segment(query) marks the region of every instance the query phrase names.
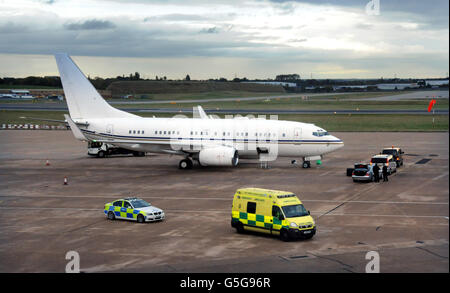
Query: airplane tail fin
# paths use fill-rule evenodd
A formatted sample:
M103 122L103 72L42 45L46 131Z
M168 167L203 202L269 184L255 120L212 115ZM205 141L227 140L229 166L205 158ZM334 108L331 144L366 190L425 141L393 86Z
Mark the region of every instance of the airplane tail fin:
M78 67L68 55L64 53L57 53L55 57L64 91L71 118L74 120L94 118L116 118L137 117L135 115L119 110L111 106L106 102L89 81Z

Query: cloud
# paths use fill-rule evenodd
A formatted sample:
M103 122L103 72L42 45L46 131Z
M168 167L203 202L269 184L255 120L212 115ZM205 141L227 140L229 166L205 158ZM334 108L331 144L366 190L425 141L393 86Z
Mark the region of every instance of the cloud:
M364 13L365 0L351 1L269 1L265 0L236 2L196 0L187 4L181 0L159 1L97 1L78 0L92 5L74 5L70 1L56 1L51 5L34 2L24 6L12 0L4 0L7 2L0 12L0 50L0 54L51 54L58 51L63 51L76 56L99 56L126 58L190 59L195 58L240 59L244 67L250 65L255 75L279 67L291 72L296 68L308 71L336 72L342 67L342 74L362 72L379 76L397 66L416 74L423 68L435 68L436 72L448 72L448 15L443 22L431 22L427 11L419 12L417 8L389 11L387 0L381 0L381 16L369 17ZM334 70L326 70L327 65ZM229 66L221 62L220 66Z
M212 34L216 34L219 33L219 29L216 27L211 27L209 28L205 28L200 31L200 33Z
M94 19L90 20L87 20L83 22L73 23L68 23L63 26L68 30L100 30L111 29L116 27L116 25L110 21L105 20L101 20Z

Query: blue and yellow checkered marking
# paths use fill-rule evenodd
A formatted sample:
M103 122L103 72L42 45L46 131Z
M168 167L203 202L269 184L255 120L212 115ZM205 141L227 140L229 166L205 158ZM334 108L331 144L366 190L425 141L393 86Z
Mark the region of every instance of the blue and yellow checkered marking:
M284 228L290 228L286 225L283 225L283 222L271 216L266 216L262 215L245 213L244 212L232 211L232 222L240 222L244 225L267 230L273 230L278 231Z
M140 211L141 210L127 208L114 206L112 205L110 205L105 207L104 213L107 215L109 211L110 211L114 212L115 216L129 219L137 219L137 215L139 214L143 214L145 217L145 214Z

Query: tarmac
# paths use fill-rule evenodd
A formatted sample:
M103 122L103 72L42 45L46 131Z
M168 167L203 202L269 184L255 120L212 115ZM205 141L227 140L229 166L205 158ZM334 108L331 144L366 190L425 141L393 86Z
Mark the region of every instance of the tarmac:
M369 260L365 259L368 251L379 252L381 272L449 272L449 132L423 133L380 133L337 132L332 134L344 140L345 148L324 157L321 165L312 164L312 169L304 169L290 163L293 158L281 158L269 164L270 169L260 169L257 161L243 161L235 168L213 168L196 166L191 170L178 170L179 157L166 155L148 155L144 157L117 156L104 159L92 158L87 155L86 144L75 140L70 131L54 131L0 130L0 272L64 272L68 261L65 257L68 251L77 251L80 256L80 270L84 272L335 272L343 273L364 272ZM256 234L238 234L230 225L232 200L235 190L242 187L258 187L291 191L297 194L316 221L318 232L312 239L283 242L275 237ZM346 169L356 162L367 161L384 147L399 146L405 151L405 165L389 178L389 182L373 183L354 183L346 174ZM140 224L122 220L108 221L103 212L104 203L128 196L139 196L167 212L164 222ZM68 185L63 185L64 176L68 177Z

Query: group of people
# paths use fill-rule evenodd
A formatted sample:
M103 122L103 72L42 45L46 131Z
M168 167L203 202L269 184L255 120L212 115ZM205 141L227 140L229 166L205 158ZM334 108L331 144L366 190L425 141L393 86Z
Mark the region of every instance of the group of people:
M376 182L380 182L380 178L379 174L380 168L378 165L379 164L375 164L373 168L374 180ZM383 177L383 181L388 181L388 167L384 164L383 163L382 171Z

